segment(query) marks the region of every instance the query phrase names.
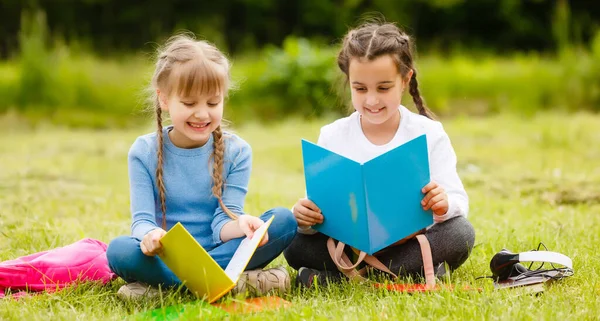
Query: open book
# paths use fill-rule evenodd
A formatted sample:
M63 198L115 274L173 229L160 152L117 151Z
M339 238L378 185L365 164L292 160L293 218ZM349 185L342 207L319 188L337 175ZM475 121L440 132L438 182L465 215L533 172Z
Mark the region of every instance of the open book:
M206 299L210 303L220 298L233 288L247 265L274 218L273 216L255 232L252 239L245 238L240 244L227 267L224 271L206 251L180 223L172 227L160 240L163 246L163 252L160 257L173 273L184 283L186 287L198 297Z
M422 135L414 139L362 164L349 159L305 140L301 141L307 193L307 197L319 207L324 217L323 223L312 227L318 231L362 251L370 255L432 224L433 220L432 210L424 211L420 203L424 195L421 190L430 180L428 153L426 136Z

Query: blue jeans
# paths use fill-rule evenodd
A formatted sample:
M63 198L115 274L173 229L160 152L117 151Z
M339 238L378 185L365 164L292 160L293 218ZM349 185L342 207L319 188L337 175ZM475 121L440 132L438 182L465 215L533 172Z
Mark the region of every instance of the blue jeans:
M133 282L137 281L156 286L160 285L169 287L178 286L182 283L158 256L145 256L140 248L140 239L129 236L120 236L110 242L106 253L109 265L112 271L127 282ZM248 270L262 268L281 254L294 238L297 230L297 222L289 209L279 207L268 211L259 217L264 221L268 220L271 216L276 215L268 231L269 238L268 243L257 249L246 268ZM228 264L243 238L231 239L207 253L224 269Z

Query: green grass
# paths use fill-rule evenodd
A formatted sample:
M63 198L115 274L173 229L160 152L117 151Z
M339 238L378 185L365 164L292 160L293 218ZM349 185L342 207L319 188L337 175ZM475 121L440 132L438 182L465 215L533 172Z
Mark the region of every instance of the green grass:
M484 289L480 292L460 291L410 295L375 290L363 285L344 284L325 289L306 291L296 290L286 298L294 303L291 309L230 318L301 320L429 319L444 320L469 319L523 320L554 319L596 319L600 313L600 262L596 246L600 243L600 146L600 116L588 114L568 114L551 113L526 119L503 115L486 118L457 118L443 122L459 157L459 173L471 198L470 219L477 231L476 245L469 260L452 275L450 282L459 287L466 284ZM0 261L68 244L87 236L107 242L117 236L128 233L130 222L126 154L135 137L152 130L151 125L136 129L99 131L85 130L69 130L41 124L24 130L14 118L5 118L0 123L5 130L0 139ZM327 121L300 122L291 120L276 126L248 124L235 130L253 145L254 165L246 211L257 215L274 206L291 206L304 192L299 138L316 140L319 127ZM0 320L119 320L131 314L166 305L190 302L192 297L169 293L161 300L134 304L120 302L114 294L124 281L117 280L106 286L86 285L52 294L41 294L18 300L0 300ZM518 295L519 291L494 291L489 279L474 279L489 274L488 264L493 254L504 247L518 252L534 248L542 241L548 248L569 255L574 261L575 275L548 287L542 296ZM274 264L286 264L280 256Z

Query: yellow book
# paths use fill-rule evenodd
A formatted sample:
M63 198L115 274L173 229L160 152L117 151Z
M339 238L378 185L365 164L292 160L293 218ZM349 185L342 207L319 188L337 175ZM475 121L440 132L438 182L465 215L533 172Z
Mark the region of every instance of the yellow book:
M186 287L198 297L212 303L230 291L236 284L241 274L245 269L274 218L273 216L255 232L252 239L245 238L240 244L227 267L224 271L184 227L180 222L172 227L160 240L163 246L163 252L160 256L163 261L179 279L183 282Z

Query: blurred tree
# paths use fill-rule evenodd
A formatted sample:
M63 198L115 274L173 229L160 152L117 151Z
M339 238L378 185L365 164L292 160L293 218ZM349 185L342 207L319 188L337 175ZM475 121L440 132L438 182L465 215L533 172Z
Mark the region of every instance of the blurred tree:
M21 22L20 19L22 8L21 2L14 0L15 1L5 0L0 0L0 58L5 58L18 50L18 34Z
M18 51L18 31L22 10L45 10L51 36L89 45L95 51L107 53L147 48L148 43L159 42L178 30L189 30L203 36L232 53L262 47L266 44L281 45L286 37L292 35L314 39L327 43L337 41L350 26L356 25L367 12L379 12L389 20L397 22L418 39L419 46L444 51L465 48L477 48L499 52L522 50L554 50L565 43L588 44L600 25L600 1L588 0L422 0L400 1L374 0L291 0L287 1L267 0L170 0L132 0L128 1L106 0L0 0L0 57L6 57Z

